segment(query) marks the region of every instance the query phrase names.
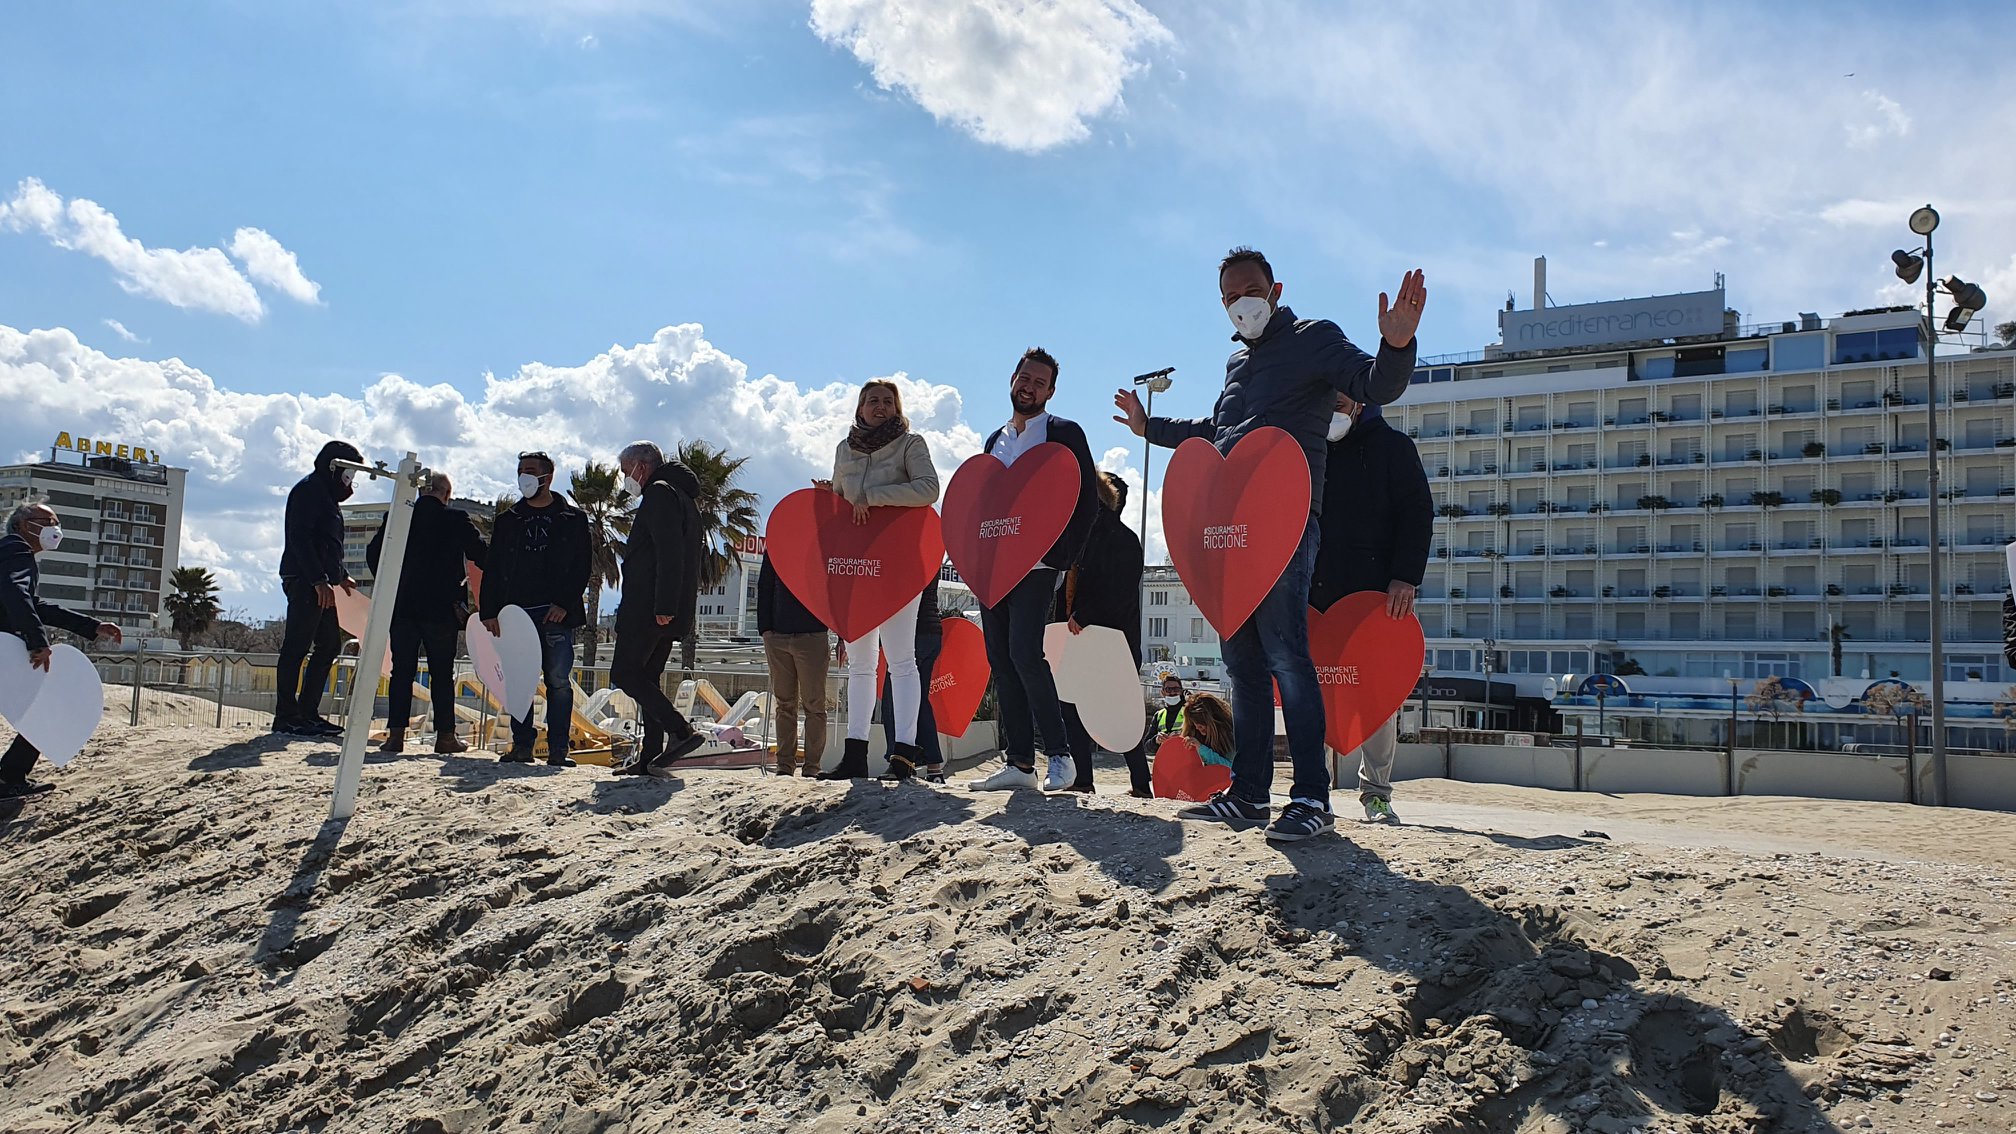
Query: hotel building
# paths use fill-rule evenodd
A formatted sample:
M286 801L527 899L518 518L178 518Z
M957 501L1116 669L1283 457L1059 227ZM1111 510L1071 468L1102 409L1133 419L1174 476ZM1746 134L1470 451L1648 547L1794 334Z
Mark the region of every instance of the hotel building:
M0 515L27 499L47 502L59 516L66 537L58 550L39 556L40 594L46 600L128 628L166 628L162 605L169 575L177 568L187 470L162 464L158 451L67 434L60 435L46 462L0 466Z

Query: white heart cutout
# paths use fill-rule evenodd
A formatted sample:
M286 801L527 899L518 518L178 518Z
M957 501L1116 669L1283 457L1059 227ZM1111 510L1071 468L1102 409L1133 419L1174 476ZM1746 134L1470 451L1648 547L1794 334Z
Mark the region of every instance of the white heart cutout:
M33 696L23 708L13 709L20 697L12 692L0 701L0 707L21 736L34 745L52 766L62 767L77 755L96 730L104 715L103 685L95 667L83 653L70 645L54 646L47 673L30 667L25 645L16 635L0 635L0 686L11 690L30 689Z
M1053 672L1060 699L1074 704L1088 733L1106 750L1125 754L1141 742L1146 728L1146 711L1140 679L1125 633L1108 627L1085 627L1081 633L1073 636L1065 623L1050 623L1045 629L1044 652Z
M471 657L478 679L512 719L521 719L529 712L541 675L541 640L539 631L528 614L515 604L503 608L498 614L499 636L490 636L479 615L472 614L465 627Z
M372 599L369 593L360 588L353 592L348 592L339 586L334 588L335 607L339 626L346 632L359 640L360 646L366 631ZM388 634L388 643L381 662L381 676L390 674L391 668L391 657Z

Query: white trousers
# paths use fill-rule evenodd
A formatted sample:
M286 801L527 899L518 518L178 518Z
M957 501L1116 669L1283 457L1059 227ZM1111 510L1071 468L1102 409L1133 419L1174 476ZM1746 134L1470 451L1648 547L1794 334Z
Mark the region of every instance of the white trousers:
M860 639L847 643L848 661L847 738L855 740L868 740L872 717L880 698L877 686L878 656L886 657L895 720L883 722L892 742L908 745L916 741L917 720L922 699L920 675L915 652L920 593L884 623Z

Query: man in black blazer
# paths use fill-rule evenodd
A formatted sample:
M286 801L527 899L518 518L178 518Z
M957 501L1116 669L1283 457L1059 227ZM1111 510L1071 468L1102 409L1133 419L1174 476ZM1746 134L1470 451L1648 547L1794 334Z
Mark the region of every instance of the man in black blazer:
M1043 639L1064 573L1078 564L1098 508L1096 470L1084 430L1077 423L1047 413L1047 404L1057 389L1058 363L1046 350L1034 347L1024 353L1010 378L1011 421L988 437L984 450L1010 466L1022 454L1047 441L1063 444L1077 459L1080 483L1077 501L1065 531L1038 565L997 605L982 610L982 627L996 688L1004 738L1004 767L967 785L976 791L1041 787L1050 791L1064 790L1076 781L1075 764L1090 761L1090 752L1074 752L1050 669L1043 653ZM1039 781L1034 771L1037 735L1049 760L1048 778Z
M40 578L35 556L58 548L64 540L59 518L47 504L24 504L14 509L0 538L0 632L20 637L27 649L31 667L48 670L52 653L45 627L52 625L86 638L101 638L119 644L123 633L116 624L97 621L40 599L35 592ZM27 777L40 754L35 746L18 734L0 758L0 800L22 798L51 790L51 784L31 782Z

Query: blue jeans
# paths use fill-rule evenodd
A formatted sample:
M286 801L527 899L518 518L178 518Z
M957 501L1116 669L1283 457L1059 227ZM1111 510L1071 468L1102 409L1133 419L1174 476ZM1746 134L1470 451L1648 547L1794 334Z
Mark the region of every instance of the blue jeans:
M542 669L546 690L546 721L550 758L565 755L570 747L573 698L571 676L574 665L575 634L573 629L541 623L539 627L542 641ZM514 748L530 749L536 742L537 734L529 709L525 718L510 722Z
M995 688L1007 762L1026 769L1034 765L1037 732L1041 734L1043 751L1050 756L1073 755L1052 673L1044 654L1043 639L1056 599L1056 570L1039 566L1030 572L998 605L982 610L982 629Z
M1282 575L1247 622L1222 647L1229 686L1236 744L1231 791L1240 799L1265 806L1269 801L1274 770L1274 686L1278 683L1294 776L1290 797L1321 801L1327 808L1331 784L1325 753L1325 712L1308 642L1308 594L1319 541L1318 524L1312 515L1297 549Z

